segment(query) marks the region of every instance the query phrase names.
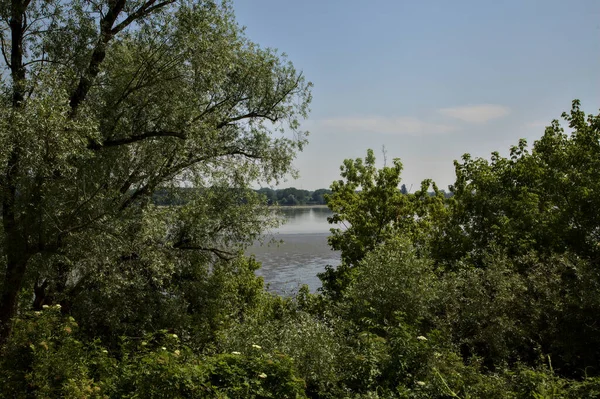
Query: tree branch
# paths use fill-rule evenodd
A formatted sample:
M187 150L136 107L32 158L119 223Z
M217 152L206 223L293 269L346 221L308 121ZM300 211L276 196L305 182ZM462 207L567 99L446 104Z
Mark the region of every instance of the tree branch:
M5 50L5 43L4 36L1 31L0 34L0 49L5 62L9 68L12 68L12 66L9 60Z
M11 60L10 62L13 85L13 92L12 103L13 107L20 107L24 99L24 89L26 73L26 69L23 65L23 37L26 24L26 12L29 2L28 0L25 1L13 0L11 6L11 17L9 22L11 33Z
M236 117L229 118L217 124L217 128L219 129L232 123L241 120L251 118L264 118L269 120L272 122L277 122L278 118L270 116L267 114L260 113L253 111L246 114L236 116Z
M232 260L235 256L233 253L223 250L217 248L209 247L205 247L198 245L189 245L182 241L174 244L173 248L180 250L192 250L210 252L218 257L223 260Z
M93 81L100 71L100 66L106 55L106 47L113 36L111 29L125 5L126 0L116 0L113 6L100 22L100 32L98 40L93 50L89 64L80 79L79 83L70 98L71 115L73 118L76 114L79 106L87 96Z
M81 77L78 86L72 94L70 100L71 116L74 117L80 104L85 100L94 80L100 71L100 67L106 56L106 49L108 44L112 38L136 20L148 15L153 12L165 6L174 2L176 0L168 0L155 4L156 0L150 0L143 4L138 10L131 14L123 21L114 27L112 27L125 7L126 0L114 0L114 5L100 21L100 34L91 56L90 62L86 70Z
M136 11L128 16L127 18L112 29L111 32L113 35L118 33L121 31L133 22L138 19L148 15L154 11L175 2L175 0L167 0L154 5L153 5L157 0L149 0L144 4Z
M125 145L145 140L146 139L156 137L173 137L178 138L182 140L186 140L186 136L183 132L165 131L151 131L138 135L117 139L107 140L102 143L93 142L88 145L89 149L97 150L102 148L119 146L121 145Z

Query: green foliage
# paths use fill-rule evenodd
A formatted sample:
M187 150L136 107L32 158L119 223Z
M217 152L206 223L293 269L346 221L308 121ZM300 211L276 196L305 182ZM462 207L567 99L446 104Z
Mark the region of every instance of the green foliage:
M247 344L252 343L258 345L265 351L284 353L293 358L299 374L306 382L306 392L312 396L318 394L327 397L336 397L335 393L339 392L339 382L342 377L340 367L344 365L338 362L342 346L333 326L325 320L316 318L302 310L292 299L285 299L273 297L266 297L261 310L244 322L234 326L222 336L219 347L226 352L239 351L243 353L254 350Z
M523 139L504 157L494 152L490 160L465 156L454 164L457 177L449 195L427 179L413 194L400 182L402 163L397 159L379 169L371 149L365 159L344 160L340 179L327 191L250 189L257 182L271 185L293 170L292 159L307 142L298 122L307 116L311 86L283 55L250 42L235 21L230 2L34 1L0 5L1 32L11 32L0 43L12 62L0 61L0 199L2 219L0 257L0 398L9 398L483 398L594 398L600 396L600 332L597 321L600 308L598 261L600 257L600 116L585 116L576 100L569 114L562 114L573 133L567 134L555 120L529 150ZM266 228L277 225L267 204L293 205L325 202L333 212L330 245L342 254L342 264L323 273L323 294L310 294L305 287L293 299L268 294L254 273L260 264L241 254Z
M79 340L76 333L78 326L74 319L63 317L58 307L54 306L45 308L41 311L32 312L24 317L16 319L13 333L0 362L0 387L0 397L12 398L47 397L101 397L102 385L96 377L110 368L110 362L106 353L100 347L93 344L86 344Z
M463 156L463 163L456 162L457 177L452 197L434 188L433 196L427 192L432 183L427 180L414 195L398 189L400 164L376 170L372 150L365 160L345 160L340 181L333 183L329 204L334 213L332 223L350 222L347 229L332 229L331 246L342 251L342 264L323 273L325 297L299 293L299 307L333 326L333 341L341 348L333 365L343 361L353 371L341 370L336 392L353 392L348 397L455 398L573 398L597 396L597 371L600 367L599 335L594 317L598 312L598 232L600 228L595 205L599 168L595 167L600 153L600 116L585 116L575 100L571 113L563 115L574 132L567 136L555 120L529 152L524 141L512 148L508 159L494 152L490 161ZM406 215L400 224L393 214Z
M442 283L445 300L443 304L444 320L454 335L454 340L460 347L463 354L467 357L478 355L484 357L486 365L492 368L506 361L513 361L526 358L530 360L537 358L535 344L531 340L534 326L541 320L535 318L540 315L534 313L539 303L530 302L526 279L514 271L512 264L501 257L491 255L485 262L485 268L477 268L464 266L460 272L446 274Z
M278 354L273 355L260 353L244 356L237 353L231 354L224 354L203 358L195 357L188 351L176 349L172 351L165 347L156 350L144 351L124 360L117 371L121 376L115 380L113 391L108 393L112 397L176 398L294 398L305 398L303 381L295 376L292 361L287 356Z
M334 215L328 219L331 224L341 224L344 228L332 228L329 243L333 249L341 251L343 262L351 266L361 260L367 252L374 249L376 245L393 236L398 231L405 229L412 224L412 213L406 196L402 195L398 189L402 165L399 159L393 159L393 166L386 166L378 171L375 165L376 160L373 151L369 150L365 159L345 160L341 170L341 177L347 179L334 182L331 186L332 194L326 197L327 203Z
M107 345L114 347L118 344L120 336L140 336L157 329L170 329L187 338L187 344L197 350L211 346L216 336L233 323L243 319L257 307L264 293L262 278L256 277L254 273L259 265L251 259L239 257L231 260L222 260L214 263L201 259L186 265L182 264L180 269L170 275L168 279L157 279L153 276L146 275L139 278L129 269L122 269L120 273L112 276L118 280L89 282L74 302L70 311L80 322L85 333L90 337L100 338Z
M251 398L305 398L303 380L297 377L292 358L279 353L270 353L255 345L243 355L237 352L207 356L199 356L182 344L178 336L165 331L135 339L125 339L117 350L109 352L97 344L79 341L77 331L77 324L72 318L62 316L58 307L51 307L16 320L15 328L0 364L1 397L11 398L50 397L87 398Z
M171 288L166 282L189 265L210 269L210 263L234 256L270 223L263 199L248 188L257 182L276 182L291 171L293 157L307 142L299 121L307 116L311 86L283 55L252 43L235 21L230 3L209 0L194 2L99 2L53 0L24 2L18 7L0 7L3 32L13 32L10 40L2 39L3 53L14 55L10 65L0 64L4 78L0 99L0 200L2 215L0 265L0 342L7 339L19 301L28 303L31 297L19 295L25 290L36 293L36 305L61 302L67 312L91 286L119 293L123 285L142 292L145 281L156 287L137 300L160 304L164 298L148 296ZM192 184L196 191L180 201L186 206L163 208L152 207L152 193L170 191ZM11 31L7 21L22 25L24 29Z
M439 299L440 293L440 285L431 262L418 258L415 249L408 243L398 239L387 242L366 255L352 275L352 282L344 292L342 302L349 307L347 313L358 323L363 324L363 328L367 329L371 327L380 329L394 322L399 314L413 326L418 326L422 321L431 319L433 306Z
M519 144L511 148L509 158L503 158L498 152L493 153L490 161L480 158L474 159L468 154L463 156L462 162L455 161L456 182L451 188L455 195L449 202L452 216L447 221L433 246L435 259L443 263L449 263L468 255L478 260L489 245L496 245L506 250L509 256L518 256L533 250L542 254L563 253L567 251L589 259L596 259L600 256L598 219L599 191L600 116L590 115L586 118L577 99L570 113L562 115L574 132L567 136L557 121L553 121L529 152L525 140L520 140Z
M325 196L328 206L334 214L327 220L332 224L341 225L341 228L332 228L328 241L332 249L341 251L342 263L335 269L328 267L326 271L319 276L323 283L324 292L332 296L338 296L351 280L351 269L357 266L366 254L374 249L380 244L397 237L403 237L421 248L436 227L435 222L439 219L446 217L445 196L432 181L425 180L418 191L413 194L404 194L399 188L402 165L399 159L394 159L392 165L377 169L375 165L376 161L373 151L368 149L367 158L354 160L346 159L341 167L341 175L343 179L332 183L331 187L332 193ZM428 193L430 186L434 190L432 194Z
M596 166L600 152L600 116L585 116L578 101L574 101L571 113L562 115L574 132L567 136L557 121L553 122L529 152L523 140L511 149L509 159L493 153L490 161L463 156L463 163L456 162L457 180L453 188L454 196L448 200L448 217L441 219L429 245L433 259L447 270L459 270L445 279L455 288L449 287L448 313L465 312L453 316L456 337L466 345L465 353L476 353L485 357L487 366L503 361L525 360L532 365L539 354L552 353L555 366L566 376L581 375L583 370L596 370L600 365L600 354L594 348L598 347L598 331L590 317L597 309L597 288L600 281L596 272L599 257L598 248L600 223L595 212L600 175Z

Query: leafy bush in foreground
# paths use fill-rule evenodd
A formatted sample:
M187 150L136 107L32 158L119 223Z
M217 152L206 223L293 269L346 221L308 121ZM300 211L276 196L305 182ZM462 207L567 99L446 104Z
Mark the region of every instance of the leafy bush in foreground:
M206 356L196 354L182 344L176 335L164 332L147 336L142 339L125 339L118 351L112 353L95 343L83 342L78 339L77 324L72 318L61 315L58 307L50 307L41 311L28 314L15 320L14 332L6 347L5 353L0 362L0 398L38 398L57 397L80 398L240 398L305 398L303 380L297 376L293 362L289 356L270 353L255 345L243 354L239 352Z

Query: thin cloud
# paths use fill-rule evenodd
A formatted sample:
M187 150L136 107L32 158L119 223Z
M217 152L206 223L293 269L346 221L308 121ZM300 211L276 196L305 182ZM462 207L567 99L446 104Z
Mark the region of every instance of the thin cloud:
M499 105L487 104L483 104L477 105L446 108L440 109L438 112L446 116L470 123L479 123L477 124L485 123L491 120L503 117L510 113L510 109L507 107Z
M332 118L321 120L318 124L323 128L347 132L382 133L380 134L403 135L440 134L448 133L457 130L454 126L432 123L411 117L397 117L393 118L378 116L373 116L369 117Z
M544 128L550 125L551 124L547 122L538 121L534 122L528 123L524 126L528 127L533 128Z

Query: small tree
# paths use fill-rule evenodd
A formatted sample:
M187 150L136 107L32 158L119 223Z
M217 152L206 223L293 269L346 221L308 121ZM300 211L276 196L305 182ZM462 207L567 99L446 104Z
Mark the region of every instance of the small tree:
M423 181L420 191L404 196L399 188L402 165L399 159L393 159L392 165L377 169L375 165L376 161L373 151L369 149L364 160L359 158L355 160L346 159L341 167L341 175L343 179L333 182L331 186L332 193L325 196L328 206L334 214L328 218L329 223L342 226L330 230L332 234L328 239L332 249L341 251L342 263L335 271L331 266L319 276L323 281L324 289L333 293L342 290L351 278L350 270L358 265L367 253L373 250L380 244L394 237L403 236L408 238L418 246L425 243L432 227L431 219L444 214L444 196L430 180ZM432 187L436 195L430 197L427 190Z

